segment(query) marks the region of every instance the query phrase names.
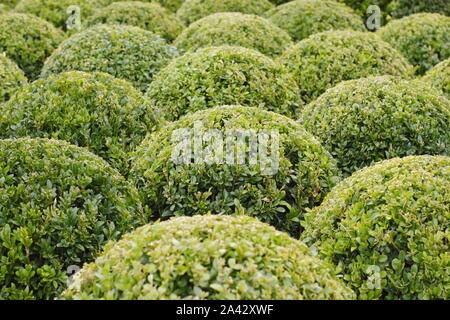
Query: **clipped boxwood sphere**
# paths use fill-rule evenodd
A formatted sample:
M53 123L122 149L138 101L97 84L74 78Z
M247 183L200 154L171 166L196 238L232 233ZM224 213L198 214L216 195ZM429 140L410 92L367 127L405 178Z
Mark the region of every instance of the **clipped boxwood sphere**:
M449 33L450 27L450 17L438 14L428 13L421 13L402 18L402 19L392 21L377 31L378 35L397 49L410 61L410 63L417 67L417 74L423 74L440 62L450 57L450 37Z
M220 46L224 45L237 46L258 50L262 53L272 57L280 54L286 49L292 45L292 41L288 33L265 19L258 16L238 13L218 13L206 17L197 21L184 30L175 41L176 47L189 51L194 51L200 48L212 46Z
M109 245L95 262L85 266L75 278L73 284L62 294L62 299L82 299L133 300L142 299L159 300L174 299L215 300L306 299L310 300L323 299L351 299L355 295L337 279L332 266L312 256L308 248L300 242L253 218L242 216L233 217L225 216L197 216L173 218L169 221L145 226L125 236L118 243Z
M448 299L448 268L450 261L449 229L450 213L450 203L447 198L450 187L450 158L437 156L413 156L401 159L397 158L379 163L372 167L359 171L333 189L321 205L306 214L302 239L308 244L317 248L320 255L334 263L340 272L344 272L344 278L350 287L356 291L360 299Z
M381 10L381 12L385 12L387 11L387 7L390 3L393 0L335 0L338 2L344 3L348 6L352 8L359 13L365 15L367 14L367 10L369 6L374 5L378 6Z
M143 2L148 2L157 3L175 13L180 7L185 0L140 0ZM105 6L115 2L121 2L124 0L102 0L102 4Z
M390 13L393 17L398 18L422 12L429 12L440 13L446 15L450 15L450 2L447 0L393 0L389 6Z
M345 5L331 0L298 0L292 1L268 11L266 15L270 21L287 31L295 41L301 40L313 34L325 31L331 30L354 29L352 30L366 31L362 18L351 9Z
M16 63L4 56L5 55L0 54L0 104L8 100L14 91L26 84L27 80L22 70L20 70Z
M287 50L277 60L287 66L289 71L293 74L300 89L302 99L306 102L314 100L328 89L333 87L341 81L361 78L373 75L389 75L409 77L414 73L413 68L403 56L388 44L372 33L345 30L343 31L329 31L313 35L301 41Z
M80 8L80 19L82 21L94 13L97 8L101 7L102 1L94 0L96 1L90 0L21 0L17 5L14 10L20 13L33 14L51 23L55 26L64 30L67 30L67 23L73 12L68 12L69 7L76 6Z
M440 63L428 71L422 79L424 81L428 82L434 87L442 91L446 95L447 99L450 99L450 58Z
M106 160L114 167L125 173L128 165L128 153L141 143L147 133L151 131L156 123L153 109L140 91L133 88L128 82L117 79L108 74L100 73L69 72L52 76L46 79L42 79L23 87L6 103L0 107L0 137L4 138L23 137L40 137L60 139L88 149Z
M157 107L160 114L168 120L177 120L181 115L221 105L235 105L258 106L281 114L293 116L301 103L296 83L292 76L286 72L285 68L257 51L240 47L223 46L201 49L194 53L188 53L173 61L157 75L147 91L147 96L153 105Z
M402 156L427 154L434 155L443 154L447 155L450 149L450 116L449 101L438 92L426 84L418 81L409 81L387 76L380 76L344 82L329 90L315 101L305 107L302 113L300 122L320 140L338 162L339 166L344 173L349 174L361 168L382 160Z
M51 54L63 39L63 34L49 23L39 18L32 15L14 13L0 14L0 52L5 54L10 58L15 61L29 79L33 80L37 78L46 58Z
M37 139L18 139L16 140L0 140L0 299L50 299L58 295L66 285L68 267L77 265L81 267L84 262L92 261L108 239L117 239L121 234L146 223L136 190L121 176L103 160L85 150L57 140Z
M130 81L139 89L144 90L151 81L153 76L172 59L178 56L178 52L176 48L167 44L165 40L151 32L136 27L121 25L98 25L74 35L63 42L47 60L41 73L41 77L47 77L52 74L75 70L88 72L95 71L109 73L117 78Z
M157 3L146 3L138 1L128 1L126 2L116 2L98 11L87 20L87 25L91 26L98 24L122 24L135 26L153 32L170 41L173 41L183 29L183 25L177 19L174 14L167 9L161 6Z
M246 208L246 213L294 235L298 233L299 219L304 210L319 204L325 195L339 180L340 174L336 168L334 160L316 140L298 124L289 118L257 108L236 106L221 106L188 115L176 122L170 123L145 139L134 155L131 175L139 186L146 203L158 214L155 218L199 214L206 214L211 211L220 214L232 214ZM241 135L243 140L247 134L251 140L252 130L254 137L269 130L277 132L267 142L267 157L258 157L258 161L251 162L248 155L252 149L250 142L238 143L233 135ZM238 151L245 153L243 161L232 161L239 157ZM179 161L179 157L187 157L196 161ZM278 149L273 140L278 138ZM264 147L263 141L258 148Z
M188 25L202 18L216 13L225 12L238 12L248 14L260 15L274 7L268 0L185 0L177 12L177 15L181 21Z

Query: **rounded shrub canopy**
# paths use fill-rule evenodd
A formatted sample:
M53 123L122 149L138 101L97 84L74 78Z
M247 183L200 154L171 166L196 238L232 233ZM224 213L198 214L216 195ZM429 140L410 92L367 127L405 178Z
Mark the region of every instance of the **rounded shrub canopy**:
M143 96L141 92L135 89L127 82L102 73L68 72L37 81L21 88L8 102L0 107L0 137L6 138L21 137L39 137L52 138L64 140L76 145L86 147L93 152L102 157L115 167L126 173L128 153L141 143L145 136L155 126L153 111L148 102Z
M55 26L64 30L67 30L67 23L70 17L73 13L68 11L69 7L76 6L80 8L80 16L81 22L89 16L93 14L97 8L100 8L103 0L60 0L20 0L14 10L20 13L33 14L51 23Z
M442 91L449 100L450 98L450 58L440 63L428 71L422 80L428 82L434 87Z
M175 13L180 7L185 0L141 0L142 2L146 2L157 3ZM105 6L115 2L123 2L123 0L102 0L102 4Z
M176 48L167 44L165 40L151 32L136 27L121 25L98 25L74 35L63 42L47 60L41 73L41 77L47 77L52 74L75 70L88 72L95 71L109 73L117 78L130 81L139 89L144 90L151 81L153 76L173 58L179 55Z
M440 13L449 16L450 14L450 1L446 0L393 0L389 6L390 13L393 17L398 18L422 12L429 12Z
M206 214L211 211L220 214L232 214L245 208L248 215L256 216L261 220L292 234L298 234L299 218L305 209L318 205L329 190L336 184L340 177L334 160L316 140L298 124L289 118L257 108L234 106L221 106L183 117L181 120L167 125L145 139L134 155L131 175L139 186L146 203L161 217L201 214Z
M196 216L175 218L169 221L145 226L127 235L114 245L109 245L101 256L95 262L85 266L75 278L74 282L62 295L63 299L80 299L135 300L140 299L161 300L174 299L212 300L309 299L351 299L355 295L336 278L332 266L312 256L308 248L300 242L253 218L242 216Z
M4 56L5 55L0 54L0 103L7 101L15 90L26 84L27 80L22 70L20 70L16 63Z
M417 74L423 74L435 65L444 60L450 58L450 37L449 33L450 27L450 17L444 16L439 14L425 13L420 13L392 21L377 31L378 35L388 42L395 48L399 50L417 69Z
M177 12L177 15L181 21L188 25L202 18L216 13L225 12L238 12L248 14L260 15L274 7L268 0L185 0Z
M181 115L221 105L236 105L257 106L286 115L294 115L301 102L298 92L298 88L292 76L286 72L285 68L257 51L240 47L223 46L201 49L194 53L188 53L173 61L157 75L147 91L147 96L153 105L157 107L160 114L168 120L177 120Z
M277 7L267 12L266 15L270 21L289 33L293 40L297 41L306 38L310 35L325 31L332 30L352 29L359 31L366 31L362 18L351 9L345 5L331 0L296 0Z
M138 1L127 1L125 2L116 2L106 7L99 10L87 20L87 25L91 26L98 24L120 24L136 26L146 30L151 31L170 41L174 40L183 29L183 25L177 19L172 12L156 3L146 3Z
M448 299L449 232L450 210L448 195L450 188L450 158L437 156L413 156L401 159L397 158L382 162L372 167L361 170L335 187L320 206L307 213L305 217L305 230L302 234L302 239L308 244L317 248L322 257L328 259L336 265L350 287L356 291L360 299Z
M337 2L344 3L348 6L352 8L359 13L365 15L367 14L367 10L371 5L375 5L379 7L383 13L384 12L388 11L386 9L389 4L392 0L336 0Z
M0 14L0 52L5 54L10 58L15 61L29 79L33 80L38 76L43 64L45 60L54 50L63 39L63 34L49 23L39 18L32 15L14 13Z
M389 75L409 77L413 75L413 68L402 55L373 33L343 30L344 31L329 31L313 35L301 41L287 50L279 57L278 61L287 66L289 71L295 76L303 101L309 102L315 99L328 89L333 87L340 82L375 75Z
M280 54L292 44L291 38L287 32L273 24L267 20L258 16L238 13L218 13L206 17L197 21L184 30L175 41L176 47L189 51L194 51L203 47L228 45L233 46L239 46L257 50L264 54L272 57Z
M146 223L136 190L115 170L108 166L106 162L85 150L57 140L37 139L17 139L13 140L0 140L0 254L2 261L0 271L0 299L51 299L58 295L66 285L68 268L92 261L108 239L117 239L120 235Z
M409 81L387 76L380 76L344 82L329 90L315 101L308 105L302 112L300 123L317 137L336 159L342 171L347 174L381 160L402 156L427 154L434 155L443 154L447 155L450 149L450 116L449 101L438 92L426 84L418 81Z

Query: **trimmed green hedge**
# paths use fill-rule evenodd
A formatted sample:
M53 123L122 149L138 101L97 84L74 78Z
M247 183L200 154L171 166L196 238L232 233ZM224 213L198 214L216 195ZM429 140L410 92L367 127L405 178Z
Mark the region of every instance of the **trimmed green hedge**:
M289 72L293 74L300 89L301 97L306 103L314 100L328 89L333 87L341 81L355 79L375 75L389 75L409 77L414 73L413 68L401 54L374 34L348 30L346 31L329 31L313 35L301 41L287 50L277 60L287 66Z
M429 12L440 13L449 16L450 14L450 2L447 0L393 0L388 8L390 13L394 18L398 18L422 12Z
M127 82L102 73L68 72L37 81L18 90L8 103L0 106L0 137L4 138L23 137L40 137L60 139L79 146L85 147L106 160L114 167L118 168L121 172L126 173L128 168L128 153L141 143L148 132L152 131L156 123L153 109L140 91L136 90Z
M17 64L8 58L1 54L0 55L0 104L8 100L12 94L16 90L27 83L27 79L24 74L22 70L17 66Z
M0 53L5 53L10 58L15 61L24 72L28 79L33 80L37 78L46 58L51 54L63 39L63 33L44 20L32 15L14 13L0 14Z
M195 22L185 29L175 41L176 46L187 51L194 51L200 48L212 46L220 46L224 45L237 46L258 50L262 53L272 57L279 55L285 50L292 45L292 40L287 32L273 24L269 21L259 16L237 13L218 13L206 17Z
M66 284L68 267L74 265L82 266L83 263L92 261L108 239L117 239L121 234L147 222L141 206L137 192L117 171L110 168L106 162L85 150L57 140L37 139L19 139L15 140L0 140L0 299L50 299L56 297L64 288Z
M421 75L440 62L450 57L450 17L438 14L426 13L421 13L405 17L401 19L392 21L377 31L378 35L397 49L410 61L410 63L417 67L417 73Z
M250 14L261 15L274 6L267 0L185 0L177 12L177 15L181 21L188 25L202 18L216 13L225 12L238 12L246 14Z
M386 76L378 76L344 82L329 90L315 101L308 105L302 112L300 122L308 130L317 137L336 159L341 170L346 174L350 174L356 170L382 160L402 156L427 154L434 155L448 155L450 148L450 116L449 101L437 91L431 88L427 84L417 81L408 81Z
M335 0L338 2L344 3L348 6L352 8L357 12L363 15L364 17L367 13L367 10L370 5L376 5L380 7L382 13L383 12L387 12L387 8L391 1L392 0Z
M211 211L220 214L232 214L246 208L246 213L292 234L298 234L299 220L305 209L318 205L329 191L340 179L340 174L335 165L335 161L315 139L298 124L289 118L257 108L234 106L221 106L188 115L176 122L170 123L145 139L134 155L131 175L138 185L147 204L159 214L155 219L183 215L206 214ZM226 145L227 139L235 140L231 134L246 136L233 130L237 129L253 130L255 137L262 130L273 130L278 132L279 148L278 154L273 143L274 135L268 145L267 159L261 158L253 164L247 155L250 151L250 143ZM182 151L193 150L200 160L189 164L174 161L179 157L180 146ZM237 156L236 151L246 152L242 163L228 161L230 154ZM210 130L223 137L225 146L220 146L220 138L208 137ZM194 145L201 137L204 141L203 148L199 148ZM187 129L193 129L193 135L182 136ZM183 139L190 139L184 146Z
M140 0L143 2L157 3L175 13L180 7L185 0ZM117 2L121 2L124 0L102 0L105 6L109 5L112 3Z
M449 100L450 98L450 58L440 63L428 71L422 79L424 81L430 83L434 87L442 91Z
M153 76L172 59L178 56L178 50L174 47L167 44L165 40L151 32L136 27L120 25L98 25L74 35L63 42L47 60L40 76L44 78L52 74L75 70L89 72L96 71L108 73L118 78L130 81L140 90L144 90L152 80Z
M80 8L80 17L82 22L89 16L93 14L96 10L102 6L102 1L94 0L20 0L14 10L20 13L32 14L41 18L53 24L53 25L66 31L67 29L67 22L71 14L66 12L70 6L76 6Z
M302 234L302 240L317 249L320 255L336 265L339 272L344 272L344 279L352 289L356 291L360 299L449 299L448 282L448 268L450 261L449 229L450 213L450 205L448 194L450 187L450 157L414 156L401 159L397 158L382 162L372 167L359 171L334 188L321 205L305 215L305 230Z
M146 3L138 1L125 1L123 2L116 2L106 7L99 10L88 19L86 23L89 26L100 24L121 24L135 26L153 32L170 41L174 40L184 28L182 24L172 12L157 3Z
M355 295L335 277L333 267L313 257L307 247L298 241L253 218L241 216L234 217L222 216L196 216L177 218L165 222L145 226L125 236L121 241L107 247L104 253L93 263L85 266L76 277L73 283L62 295L62 299L87 299L127 300L146 299L156 300L167 299L211 300L300 299L351 299Z
M293 116L302 103L298 93L298 88L292 76L286 72L285 68L257 51L240 47L223 46L201 49L194 53L188 53L173 61L157 75L150 85L146 95L152 104L157 107L161 116L168 120L177 120L180 116L190 113L220 105L233 105L256 106L285 115Z
M292 1L268 11L265 15L270 21L289 33L293 40L298 41L320 32L331 30L351 29L359 31L366 31L364 23L360 16L356 14L353 10L343 4L330 0L299 0Z

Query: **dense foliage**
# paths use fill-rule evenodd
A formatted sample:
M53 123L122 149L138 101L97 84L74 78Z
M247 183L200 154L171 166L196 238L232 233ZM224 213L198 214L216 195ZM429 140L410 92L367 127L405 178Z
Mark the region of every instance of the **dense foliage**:
M442 91L449 100L450 98L450 58L440 63L428 71L422 79L422 80L430 83L434 87Z
M263 299L350 299L354 294L336 278L332 266L325 263L312 256L308 248L298 241L253 218L242 216L233 217L225 216L196 216L177 218L164 222L145 226L127 235L114 245L109 245L102 256L93 263L85 266L76 277L74 282L62 295L62 299L106 299L110 300L161 299L206 299L210 300Z
M429 12L440 13L449 16L450 14L450 2L447 0L393 0L390 4L388 8L391 14L394 18L398 18L410 15L421 12Z
M199 50L194 53L188 53L173 61L157 75L147 91L147 96L153 105L157 107L161 116L169 120L175 120L185 114L221 105L233 105L256 106L285 115L293 116L301 103L298 92L298 88L293 78L283 67L267 57L256 51L239 47L222 46L224 47L211 47Z
M145 223L146 219L142 211L136 190L104 161L83 149L56 140L36 139L18 139L16 140L0 140L0 299L49 299L55 297L64 289L67 278L67 267L74 265L80 266L85 262L92 261L108 239L116 239L123 233Z
M310 245L317 248L320 255L332 261L344 275L344 279L358 294L360 299L448 299L448 268L450 261L449 231L450 205L448 194L450 187L450 157L413 156L405 158L388 160L358 172L338 185L327 197L322 205L307 213L304 224L306 229L302 234L302 239Z
M27 78L25 76L23 72L17 65L17 64L8 58L1 54L0 55L0 104L8 100L12 94L16 90L27 82Z
M185 29L176 40L175 44L181 49L193 51L203 47L229 45L234 46L240 46L257 50L269 56L277 56L292 45L292 41L288 33L265 19L258 16L238 13L218 13L206 17L195 22Z

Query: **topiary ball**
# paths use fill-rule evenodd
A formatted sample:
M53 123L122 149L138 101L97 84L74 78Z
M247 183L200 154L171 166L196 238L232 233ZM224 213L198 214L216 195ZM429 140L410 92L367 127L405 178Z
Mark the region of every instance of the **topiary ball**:
M8 102L0 107L0 138L26 137L40 137L60 139L79 146L85 147L106 160L114 167L118 168L121 172L126 173L128 166L128 153L141 143L148 132L152 131L156 123L153 109L140 91L136 90L127 82L103 73L68 72L37 81L20 89Z
M40 76L44 78L54 74L74 70L90 72L95 71L109 73L117 78L130 81L139 89L144 90L151 81L153 76L172 59L178 56L178 52L176 48L167 44L163 39L153 33L136 27L120 25L98 25L79 33L64 41L47 60Z
M442 91L449 100L450 98L450 58L440 63L428 71L422 79L424 81L430 83L434 87Z
M433 155L448 154L450 146L450 112L448 100L426 84L418 81L407 81L392 77L382 76L344 82L329 90L315 101L304 108L301 115L300 123L317 137L338 162L340 168L346 175L381 160L402 156L428 154Z
M417 67L417 73L421 75L438 63L450 57L450 38L449 34L450 26L450 18L439 14L425 13L410 16L397 20L392 21L377 31L378 35L397 49L410 61L410 63Z
M287 66L289 72L294 75L303 101L309 102L314 100L328 89L333 87L341 81L355 79L375 75L389 75L409 77L414 73L413 68L402 55L373 33L366 33L347 30L349 31L329 31L313 35L299 42L284 52L277 61Z
M256 106L286 115L294 115L296 110L302 102L298 94L298 88L294 79L283 67L269 58L254 50L238 47L223 46L201 49L194 53L188 53L173 61L157 75L147 91L147 96L152 104L158 108L160 115L168 120L177 120L180 116L219 105L236 104L251 106Z
M216 13L233 12L238 12L246 14L251 14L260 15L274 7L268 0L185 0L177 12L178 18L187 25L188 25L202 18Z
M306 214L302 236L303 241L318 249L321 256L333 262L344 275L344 279L352 289L356 291L360 299L448 299L448 271L450 246L448 240L449 236L450 206L447 195L450 188L450 157L413 156L400 159L388 160L358 172L334 188L321 205Z
M145 139L132 158L133 165L131 175L138 185L147 204L160 215L154 218L199 214L214 212L218 214L232 214L246 208L246 213L292 234L298 234L299 220L304 210L319 204L325 195L339 180L340 174L336 168L334 160L317 141L298 124L286 117L256 108L236 106L221 106L183 117L178 121L167 125Z
M440 13L446 15L450 15L450 2L446 0L393 0L388 8L391 15L396 18L399 18L417 13L424 12L429 12Z
M22 70L11 60L4 56L5 55L0 54L0 104L8 100L12 94L16 90L27 83L27 79L24 74Z
M121 234L146 223L136 190L115 170L108 166L106 162L85 150L57 140L37 139L16 139L12 140L0 140L0 254L1 258L0 277L0 299L51 299L58 295L65 286L67 278L66 270L71 266L80 266L85 262L91 262L108 239L117 239Z
M146 2L157 3L175 13L179 8L184 1L185 0L141 0L139 1ZM112 3L117 2L121 2L124 0L103 0L102 4L106 6Z
M66 31L68 30L67 25L68 22L73 13L68 10L70 6L78 6L80 15L81 22L94 13L96 9L100 8L103 0L99 1L85 0L21 0L17 5L14 10L20 13L32 14L41 18L53 24L53 25Z
M357 12L361 14L366 15L367 14L367 10L369 6L374 5L378 6L381 10L381 12L385 12L387 11L387 7L392 0L337 0L335 1L343 3L345 4L353 9Z
M351 9L345 5L331 0L296 0L279 6L267 12L266 17L272 22L289 33L293 40L297 41L309 37L310 35L325 31L332 30L351 29L359 31L366 31L362 18Z
M183 29L183 25L178 20L168 9L164 8L157 3L146 3L138 1L129 1L125 2L116 2L98 11L88 19L86 23L89 27L98 24L120 24L136 26L146 30L154 32L167 40L172 41L176 38Z
M5 53L10 58L16 62L30 80L34 80L38 75L46 58L52 53L57 46L63 39L63 34L49 23L35 16L15 13L0 14L0 52Z
M291 39L287 32L281 29L265 19L258 16L238 13L217 13L199 20L188 27L180 34L175 43L177 47L189 51L194 51L200 48L214 46L220 46L224 45L237 46L258 50L262 53L272 57L279 55L287 48L292 45Z
M253 218L242 216L233 217L225 216L196 216L176 218L169 221L145 226L127 235L120 241L107 247L102 255L93 263L85 266L79 273L72 284L62 295L62 299L82 299L133 300L140 299L161 300L174 299L205 300L306 299L310 300L325 299L351 299L355 295L335 277L334 268L312 256L308 248L300 242Z

